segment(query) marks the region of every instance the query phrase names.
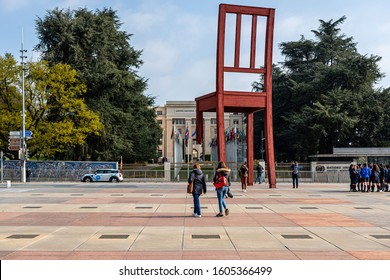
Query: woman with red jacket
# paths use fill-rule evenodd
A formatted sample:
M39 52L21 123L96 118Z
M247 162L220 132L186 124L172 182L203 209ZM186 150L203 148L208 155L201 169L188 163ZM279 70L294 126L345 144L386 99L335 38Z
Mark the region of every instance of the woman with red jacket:
M225 216L229 215L229 210L225 201L225 197L227 194L229 190L230 182L230 170L222 160L218 165L215 173L213 178L214 184L216 187L217 197L218 199L219 213L215 216L220 217L224 216L223 211L224 208L225 210ZM221 176L225 184L216 184L218 183L216 182L221 180Z

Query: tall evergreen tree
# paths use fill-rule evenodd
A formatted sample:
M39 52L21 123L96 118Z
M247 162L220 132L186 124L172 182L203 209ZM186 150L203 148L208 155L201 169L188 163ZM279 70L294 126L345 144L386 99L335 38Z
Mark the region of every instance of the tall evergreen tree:
M375 90L374 86L383 76L377 64L381 58L374 55L360 55L352 38L341 33L340 25L347 19L342 16L339 20L321 21L318 30L313 30L314 40L307 39L303 36L297 41L285 42L280 45L282 53L285 57L282 67L274 66L273 73L273 93L275 144L276 156L278 160L307 160L308 156L319 153L332 153L333 147L340 146L374 146L390 144L383 136L386 129L384 123L383 100L389 97L389 90Z
M82 81L87 85L86 102L91 109L98 113L104 126L103 135L90 137L85 148L77 152L85 159L100 160L117 160L121 155L125 161L136 161L145 160L155 157L161 134L161 130L156 121L153 107L154 103L154 97L143 95L148 83L144 78L138 76L137 70L142 64L141 51L136 50L128 43L132 35L120 30L121 25L115 11L108 9L90 11L84 8L73 11L68 9L64 10L58 8L48 12L44 18L37 18L36 24L39 40L35 50L41 51L44 59L54 64L59 62L68 64L78 71Z

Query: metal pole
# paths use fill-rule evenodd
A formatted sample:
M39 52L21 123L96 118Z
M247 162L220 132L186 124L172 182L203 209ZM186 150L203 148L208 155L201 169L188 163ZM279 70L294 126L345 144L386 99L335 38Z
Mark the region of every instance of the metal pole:
M234 143L234 160L235 164L234 169L234 176L235 180L237 177L236 173L237 175L238 161L238 150L237 133L237 128L235 123L234 128L234 138L235 136Z
M188 127L188 123L187 125L188 135L186 143L187 143L187 179L189 176L189 142L190 132Z
M3 183L3 178L4 178L3 174L4 170L3 163L3 157L4 155L2 149L0 153L1 159L1 183Z
M176 146L176 130L175 123L173 120L173 162L174 178L176 175L176 153L177 155Z
M25 64L24 59L27 58L24 54L28 51L24 49L23 40L23 30L22 28L22 33L21 48L20 52L21 52L22 75L22 129L21 146L22 150L21 163L21 182L24 183L26 182L26 145L25 120L25 89L24 91L25 83Z

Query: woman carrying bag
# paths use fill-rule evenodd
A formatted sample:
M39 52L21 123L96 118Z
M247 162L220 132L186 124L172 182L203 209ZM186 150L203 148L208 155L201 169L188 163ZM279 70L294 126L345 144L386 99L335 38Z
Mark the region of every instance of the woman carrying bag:
M207 190L206 186L205 177L202 171L201 170L200 165L201 164L197 163L193 165L193 170L190 174L188 179L188 183L193 183L193 188L192 192L194 205L194 211L192 215L197 218L201 217L200 197L202 193L206 194Z
M230 182L230 170L226 165L224 162L219 162L215 173L213 178L214 184L216 188L217 196L218 199L219 213L215 216L220 217L224 216L223 213L223 209L225 209L225 216L229 215L229 210L225 201L225 197L227 194L229 190Z

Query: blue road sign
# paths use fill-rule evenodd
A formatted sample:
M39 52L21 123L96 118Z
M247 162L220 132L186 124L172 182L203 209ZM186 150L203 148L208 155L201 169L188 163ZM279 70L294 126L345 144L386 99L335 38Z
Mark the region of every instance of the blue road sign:
M31 137L33 133L29 130L25 130L25 137ZM23 132L21 130L20 132L20 136L22 136Z

